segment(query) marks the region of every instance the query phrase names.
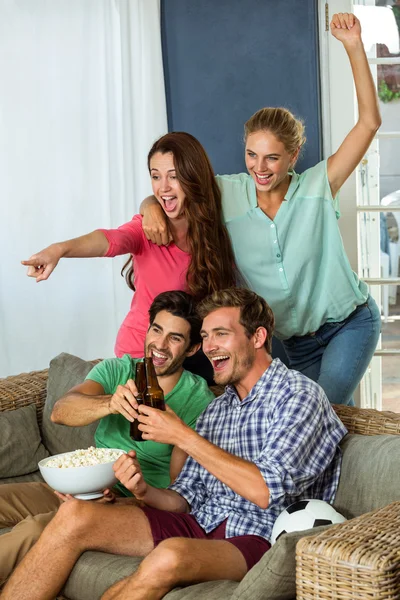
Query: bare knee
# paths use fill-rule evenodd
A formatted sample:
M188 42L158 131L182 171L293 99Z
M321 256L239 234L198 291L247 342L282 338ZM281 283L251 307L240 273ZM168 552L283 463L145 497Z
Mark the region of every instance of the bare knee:
M56 515L51 524L52 526L52 535L55 533L62 537L82 537L90 526L93 510L96 507L92 504L93 503L75 500L69 500L61 505Z
M185 563L188 557L187 539L183 538L171 538L161 542L151 553L148 557L150 566L153 565L153 572L160 577L164 584L173 584L179 581L185 569ZM146 558L141 565L145 566Z

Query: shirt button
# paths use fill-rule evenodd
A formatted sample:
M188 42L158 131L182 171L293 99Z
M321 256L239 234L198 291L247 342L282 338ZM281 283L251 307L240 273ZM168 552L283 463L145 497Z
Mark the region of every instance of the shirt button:
M282 256L279 254L275 255L279 258Z
M279 271L282 272L283 270L283 268L279 268Z
M273 243L276 244L277 242L277 240L274 240Z
M270 227L273 228L276 226L273 224L271 224Z

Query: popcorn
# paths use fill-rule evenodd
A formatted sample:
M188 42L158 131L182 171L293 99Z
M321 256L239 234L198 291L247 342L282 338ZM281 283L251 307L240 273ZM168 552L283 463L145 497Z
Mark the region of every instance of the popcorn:
M117 450L105 448L96 448L92 446L87 449L79 449L75 451L53 457L46 462L45 466L62 469L74 467L85 467L105 463L113 462L119 458L123 454L123 450Z

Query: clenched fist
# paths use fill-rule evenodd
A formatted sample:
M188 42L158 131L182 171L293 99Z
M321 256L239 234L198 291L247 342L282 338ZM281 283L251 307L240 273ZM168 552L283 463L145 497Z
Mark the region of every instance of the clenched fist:
M147 485L144 479L138 460L137 461L135 451L129 451L128 454L122 454L113 466L113 469L117 478L136 498L141 499L146 493L147 489Z

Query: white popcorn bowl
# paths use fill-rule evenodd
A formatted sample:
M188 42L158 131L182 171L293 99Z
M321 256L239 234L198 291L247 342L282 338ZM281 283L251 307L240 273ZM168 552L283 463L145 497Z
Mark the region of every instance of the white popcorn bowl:
M68 467L68 468L47 467L46 464L49 460L62 456L66 456L73 453L71 451L46 458L41 460L38 464L42 477L49 486L60 493L72 495L79 499L83 499L88 500L102 497L105 489L110 488L118 482L112 469L116 460L105 463L101 463L89 466ZM110 449L119 451L124 452L118 449Z

